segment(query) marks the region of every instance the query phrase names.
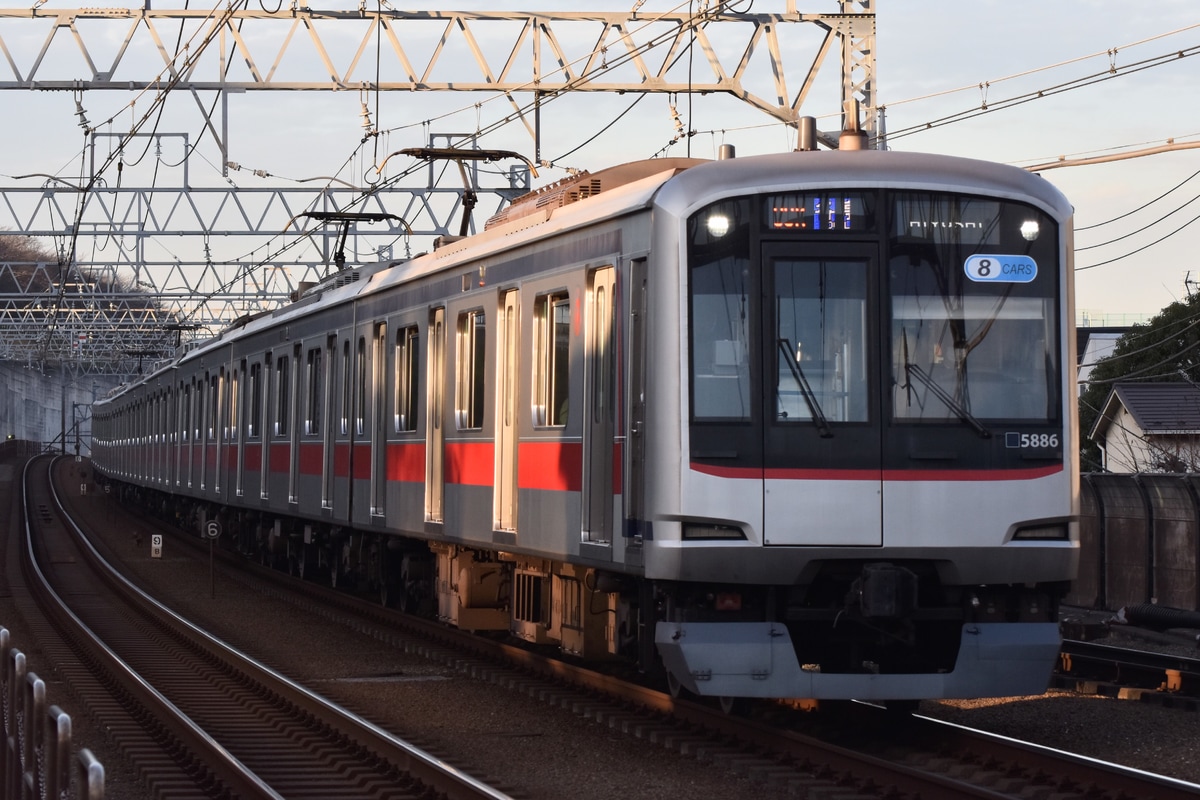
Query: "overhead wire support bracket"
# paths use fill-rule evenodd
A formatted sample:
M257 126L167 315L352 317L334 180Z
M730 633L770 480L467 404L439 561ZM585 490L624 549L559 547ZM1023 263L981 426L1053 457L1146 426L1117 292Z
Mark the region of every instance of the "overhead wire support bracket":
M467 236L473 209L477 203L477 193L467 173L464 161L478 161L493 162L508 159L516 159L525 163L534 178L538 177L536 166L526 157L514 151L505 150L444 147L417 147L403 149L388 155L377 169L381 172L389 159L395 155L403 155L430 160L442 159L456 161L464 186L462 199L463 215L458 236Z
M374 222L393 220L400 223L405 229L408 235L412 235L411 227L404 219L396 215L387 213L357 212L303 212L299 216L322 222L336 222L341 223L341 230L334 255L334 263L339 272L345 268L345 244L351 224L359 221Z

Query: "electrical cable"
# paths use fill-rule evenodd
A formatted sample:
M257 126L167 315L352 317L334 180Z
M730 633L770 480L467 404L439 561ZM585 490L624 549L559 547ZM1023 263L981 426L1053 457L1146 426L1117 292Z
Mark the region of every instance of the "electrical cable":
M1075 253L1098 248L1113 244L1136 235L1156 225L1200 199L1200 194L1185 202L1183 205L1179 206L1138 229L1101 243L1080 247L1075 247Z
M598 76L634 61L666 42L675 40L679 35L679 30L668 30L625 52L610 62L606 57L601 67L586 75L566 80L561 88L540 92L538 99L516 107L515 111L506 115L486 126L479 127L473 135L479 137L494 132L531 112L539 102L542 104L566 95L580 86L592 81ZM476 110L484 104L503 98L511 99L512 91L522 91L522 86L480 102L435 116L421 122L387 129L387 133L448 118L467 111ZM686 23L689 28L701 26L705 21L716 18L727 4L722 0L709 9L704 9L688 18ZM567 63L538 79L543 80L550 76L566 72L573 65L590 60L607 48L598 44L591 52ZM647 20L638 30L646 30L685 6L689 0L684 0L671 9ZM630 31L627 35L631 36L638 31ZM531 83L529 90L534 88Z
M1090 74L1042 89L1022 94L993 103L984 99L980 107L953 113L937 119L889 132L888 137L890 141L987 114L1122 77L1156 67L1175 63L1182 59L1200 55L1200 44L1170 53L1135 62L1127 67L1111 67L1103 72Z
M1107 265L1141 253L1173 236L1200 219L1200 215L1197 215L1174 230L1138 249L1110 259L1083 267L1075 267L1076 272L1088 270Z
M584 147L593 142L610 129L643 100L649 95L646 92L638 96L629 106L598 131L592 136L580 144L556 158L546 163L550 166L554 166L555 162L560 161L575 153Z
M1186 327L1176 333L1168 333L1164 331L1154 331L1165 335L1162 339L1140 348L1118 354L1114 353L1097 361L1079 365L1082 368L1093 368L1102 363L1112 363L1130 357L1154 350L1166 344L1169 340L1182 334L1200 324L1200 313L1182 321L1192 321Z
M1082 231L1089 230L1118 221L1146 208L1164 198L1195 178L1200 174L1200 170L1197 170L1178 184L1157 197L1149 201L1141 206L1123 214L1105 221L1087 226L1073 228L1076 233Z
M1200 28L1200 23L1161 33L1139 40L1052 64L1012 74L980 83L966 85L952 89L944 90L892 103L888 106L907 104L967 91L974 91L980 88L1015 79L1106 56L1110 59L1110 65L1116 53L1144 44Z
M84 186L77 198L73 224L69 238L69 247L64 247L65 253L60 271L58 291L47 313L47 325L41 348L43 357L58 327L58 319L66 288L66 278L74 267L82 218L89 196L113 161L124 151L124 147L149 120L151 115L163 104L173 88L188 74L190 68L212 42L221 26L230 19L238 7L244 4L245 0L226 4L224 11L195 49L188 48L189 56L183 60L183 69L176 70L166 85L159 90L148 111L134 124L122 143L108 156ZM81 161L80 176L84 172ZM86 154L86 147L80 155ZM212 17L216 9L208 15Z
M1107 379L1086 380L1086 384L1110 384L1115 383L1135 377L1168 364L1177 362L1178 358L1184 354L1200 347L1200 338L1182 349L1159 361L1153 364L1115 378ZM1162 375L1154 376L1155 377L1162 377Z

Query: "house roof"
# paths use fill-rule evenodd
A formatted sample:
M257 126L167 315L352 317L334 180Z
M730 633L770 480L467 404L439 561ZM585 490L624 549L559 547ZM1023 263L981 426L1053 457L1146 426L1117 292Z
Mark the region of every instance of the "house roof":
M1102 436L1122 406L1129 412L1143 432L1149 434L1185 434L1200 433L1200 388L1190 383L1172 382L1168 383L1136 382L1123 382L1114 385L1089 435L1093 440Z

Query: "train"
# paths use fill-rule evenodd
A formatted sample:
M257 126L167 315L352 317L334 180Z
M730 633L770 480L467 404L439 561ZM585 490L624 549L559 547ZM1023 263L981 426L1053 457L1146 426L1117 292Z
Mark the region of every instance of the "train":
M913 700L1041 694L1061 650L1057 610L1079 566L1078 422L1075 408L1071 205L1047 180L1014 167L958 157L868 149L852 136L841 148L702 159L658 157L571 176L515 199L472 235L442 237L430 251L404 260L342 268L283 307L240 319L94 403L92 457L97 476L122 494L244 552L457 627L545 646L581 662L627 662L679 693L730 702L743 698Z

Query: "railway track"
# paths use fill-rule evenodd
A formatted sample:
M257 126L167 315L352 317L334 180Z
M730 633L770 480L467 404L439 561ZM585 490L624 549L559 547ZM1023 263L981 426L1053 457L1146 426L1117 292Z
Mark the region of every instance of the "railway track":
M848 706L844 715L803 715L778 707L757 707L752 718L731 717L707 705L682 700L493 641L463 636L444 627L397 615L344 594L293 579L223 552L222 577L243 583L246 592L276 596L301 609L297 617L324 618L324 625L356 630L372 638L546 704L562 707L609 729L694 758L709 767L738 774L761 786L763 793L848 798L891 797L1025 797L1048 793L1057 798L1166 798L1195 796L1194 786L956 728L927 720L882 714L879 709ZM172 552L199 543L188 536L168 539ZM836 716L840 724L833 726L811 720ZM199 567L207 556L207 546L196 549Z
M86 704L115 721L112 729L128 752L142 754L138 762L155 794L177 797L216 798L336 797L341 798L503 798L505 794L436 760L410 744L329 703L286 677L221 643L106 568L98 552L87 544L62 510L50 480L48 459L36 459L27 466L24 491L28 539L33 545L26 572L28 584L82 669L94 674L75 686L87 686Z
M1200 709L1200 660L1171 653L1125 647L1089 641L1068 640L1064 642L1059 668L1055 676L1055 685L1085 693L1106 695L1151 702L1193 710Z

